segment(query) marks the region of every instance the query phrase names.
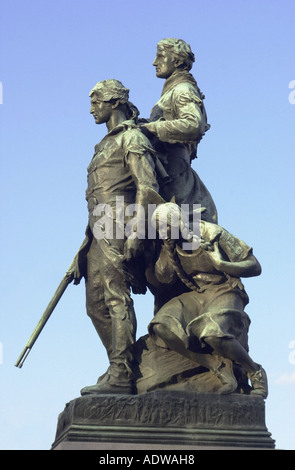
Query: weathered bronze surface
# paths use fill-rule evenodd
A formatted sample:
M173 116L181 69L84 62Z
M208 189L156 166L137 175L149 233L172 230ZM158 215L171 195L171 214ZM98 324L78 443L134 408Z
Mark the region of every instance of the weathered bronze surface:
M234 439L222 436L221 440L234 445L248 439L253 443L249 426L256 430L261 412L253 409L254 399L264 400L268 393L266 372L249 356L248 335L250 320L245 310L249 299L240 278L260 275L261 267L251 247L217 224L217 211L212 197L197 173L191 168L191 161L196 158L198 145L209 128L204 102L204 97L190 71L195 58L189 46L184 41L170 38L159 42L154 63L157 77L165 79L162 95L152 110L150 118L138 120L137 108L129 104L126 94L116 81L117 96L106 87L106 82L100 83L91 91L91 111L97 124L105 122L109 133L95 148L95 154L88 168L88 187L86 193L89 212L89 223L86 232L88 253L80 258L74 275L77 283L83 275L86 281L87 311L107 351L110 362L107 372L100 377L95 385L85 387L81 392L82 398L93 397L93 409L111 410L107 417L99 412L97 427L110 424L115 437L118 427L117 418L127 411L132 414L132 423L119 419L120 426L152 426L154 436L165 427L181 425L185 429L196 427L195 438L202 443L200 427L217 425L210 422L210 413L217 416L224 432L224 419L231 432L242 415L238 436ZM115 196L124 197L124 228L128 225L128 204L136 202L144 207L144 229L138 234L139 218L133 228L133 236L125 232L123 238L96 238L97 204L105 203L115 211L111 218L114 224L119 217L115 202ZM148 327L148 334L136 341L136 320L130 292L143 294L147 288L154 294L154 316ZM219 396L241 396L243 401L225 412L227 404L220 402ZM203 416L204 422L190 409L207 409L200 396L210 398L210 411ZM199 233L192 232L196 207L201 215ZM189 204L188 219L183 223L181 210L184 204ZM139 398L126 398L124 404L109 395L121 396L133 395ZM196 244L184 249L185 234ZM180 230L178 238L171 236L176 227ZM248 430L247 438L239 433L246 426ZM273 447L273 441L267 437L265 446ZM183 437L176 433L175 442L181 443ZM150 435L144 431L141 437L149 441ZM170 391L176 394L172 404ZM153 395L160 390L167 394ZM242 406L251 407L248 413ZM207 445L214 438L206 438ZM111 406L106 406L106 401L112 401ZM154 237L149 235L152 226ZM183 393L193 394L184 398ZM124 98L118 101L123 92Z
M235 448L250 449L274 449L274 442L265 426L265 408L263 399L259 397L251 397L244 395L217 395L208 393L155 391L144 395L129 396L93 395L81 397L68 403L59 417L55 440L52 447L58 450L60 446L71 449L76 442L80 449L87 448L87 443L92 443L93 448L105 449L105 445L111 443L114 448L128 449L130 444L132 449L197 449L201 448L220 449Z
M250 320L244 309L249 300L240 278L260 275L261 268L250 247L217 224L217 212L212 197L191 165L199 143L209 128L204 102L204 97L190 71L195 58L190 46L181 40L171 38L159 41L155 63L157 77L165 79L162 96L153 109L149 120L138 120L138 110L128 99L128 91L117 79L100 82L90 91L91 111L97 124L106 123L108 133L96 147L94 156L88 168L88 187L86 192L89 214L89 219L83 253L78 257L74 277L77 284L84 275L86 282L86 297L87 311L107 351L110 365L106 373L100 376L96 384L82 389L81 395L106 393L125 394L139 394L160 388L176 388L227 394L238 392L266 397L268 393L266 372L249 356L248 335ZM145 293L147 287L154 295L154 317L148 327L148 337L136 340L136 320L131 293ZM120 214L116 205L118 197L123 199L124 228L128 227L128 206L134 202L143 207L144 221L142 232L138 233L139 218L133 228L133 235L114 236ZM193 233L193 239L199 241L195 248L183 249L184 235L181 209L183 203L189 203L188 234L197 202L201 213L200 234ZM110 219L112 237L97 236L97 224L105 229ZM181 228L181 234L174 240L171 234L176 227ZM155 231L151 240L149 231L152 226ZM162 234L161 223L166 230L166 234ZM105 204L103 211L96 208ZM148 210L153 203L153 212ZM107 211L113 214L107 218Z
M95 152L88 168L88 186L86 192L89 214L89 222L86 232L89 249L85 257L85 251L77 263L76 282L84 275L86 282L86 302L87 312L106 349L110 363L109 369L96 385L83 388L82 394L109 391L113 393L132 393L132 350L136 337L136 320L130 290L132 285L135 292L145 292L146 287L143 282L144 272L132 271L132 261L138 258L138 267L143 263L145 242L137 238L126 237L125 228L131 217L125 217L127 207L134 203L142 207L144 214L148 214L148 202L147 189L158 192L158 185L153 157L154 152L149 141L136 126L138 111L128 100L128 91L117 79L100 82L91 90L91 111L97 124L105 123L109 132L95 148ZM101 237L96 233L101 223L101 214L97 210L98 204L104 213L105 227L109 220L111 224L111 236ZM123 217L120 237L117 231L118 217ZM123 214L119 214L117 206L118 197L122 203ZM113 212L109 217L107 211Z
M259 275L261 268L250 247L216 224L201 221L201 243L199 248L188 253L180 247L180 240L164 240L156 263L149 271L148 277L151 284L160 282L173 292L173 285L180 280L189 290L177 296L171 294L171 299L162 305L149 325L150 336L161 346L175 352L208 369L219 378L222 385L218 392L224 394L236 391L238 384L233 371L233 364L237 363L248 373L253 389L251 393L267 397L267 379L264 369L254 362L248 354L248 331L250 320L244 309L249 300L240 278ZM158 206L153 215L155 220L166 214L173 209L177 209L176 205L171 203Z
M217 209L210 193L190 163L196 158L199 144L209 128L203 94L190 71L195 60L191 47L181 39L168 38L159 42L154 63L157 77L165 80L161 97L152 109L150 119L140 119L137 107L129 101L129 91L120 81L113 79L98 82L90 92L90 111L96 124L106 124L107 134L95 147L94 154L88 166L86 195L89 217L84 240L59 291L57 302L71 279L76 284L85 279L87 312L107 352L109 365L94 385L86 386L81 390L81 397L67 406L59 421L57 441L69 429L68 438L77 424L81 439L87 439L86 424L93 424L92 435L99 441L106 426L113 426L112 436L117 440L121 425L133 435L135 427L139 427L141 442L152 439L150 430L165 443L168 438L179 443L186 439L192 442L203 442L206 428L209 445L212 440L238 446L243 440L255 446L255 432L261 433L259 443L268 447L274 446L265 429L263 401L268 395L267 376L262 366L254 361L249 354L248 337L250 320L245 310L249 299L241 279L260 275L261 267L251 247L218 224ZM147 335L138 339L136 335L136 316L132 295L145 294L148 289L154 295ZM22 364L27 345L17 365ZM183 219L183 207L187 215Z
M165 80L161 96L152 110L148 122L142 125L142 129L147 132L156 150L161 161L170 177L170 181L160 184L160 193L166 201L170 201L173 196L177 204L201 204L205 209L202 216L203 220L217 223L217 211L212 197L201 179L191 167L191 161L196 158L198 145L210 126L207 122L207 116L204 104L205 97L199 88L195 79L190 72L195 59L190 47L184 40L169 38L158 42L157 53L154 63L157 77Z

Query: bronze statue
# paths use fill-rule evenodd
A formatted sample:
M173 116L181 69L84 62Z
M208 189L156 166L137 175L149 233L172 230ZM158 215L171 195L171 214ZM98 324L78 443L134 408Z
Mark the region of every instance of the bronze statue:
M202 216L204 220L217 223L217 211L211 195L198 175L191 167L191 161L197 157L197 146L210 126L207 122L207 116L204 104L204 96L200 90L195 79L190 72L195 59L190 47L186 42L180 39L168 38L160 41L157 46L157 54L154 63L157 77L165 80L161 97L152 110L149 122L140 125L151 140L165 169L170 177L169 181L163 182L159 181L161 195L166 201L170 201L174 196L176 204L201 204L205 210Z
M249 300L240 278L260 275L261 268L250 247L217 224L217 211L211 195L190 164L196 158L198 145L209 127L204 102L204 97L190 72L195 58L189 45L183 40L170 38L159 41L155 63L157 77L165 79L162 96L153 109L149 120L138 120L139 111L129 100L129 91L120 81L112 79L99 82L90 92L91 112L97 124L106 124L107 134L95 147L94 155L88 167L88 186L86 192L89 218L84 241L16 365L20 367L67 286L73 280L76 285L85 277L87 312L108 354L109 368L94 385L83 388L80 394L136 394L133 371L136 346L136 319L131 292L145 294L147 286L155 297L154 316L148 325L149 340L154 344L160 343L176 355L188 358L213 372L220 380L219 394L228 394L237 390L237 383L232 364L239 364L249 377L252 387L251 393L267 398L267 377L262 367L251 359L248 352L248 331L250 320L244 309ZM191 234L199 247L188 250L182 247L183 238L171 239L172 221L168 217L168 235L159 238L161 216L172 210L178 215L182 204L189 204L191 218L196 204L201 205L200 237L195 233ZM150 239L150 216L157 237ZM132 207L137 211L136 224L133 220ZM188 234L192 219L188 218Z
M118 197L123 204L121 208L124 212L128 204L135 203L146 208L148 203L145 188L158 191L158 186L154 171L153 150L148 140L135 125L139 110L128 99L129 90L124 87L121 82L112 79L100 82L90 91L92 113L97 124L106 124L108 132L101 142L95 146L95 153L88 167L88 187L86 192L89 214L89 219L84 246L78 255L74 276L77 284L84 275L86 286L86 302L87 312L106 349L110 363L108 370L98 381L96 385L83 388L81 394L100 393L132 393L132 346L135 342L136 320L130 289L131 280L125 260L129 260L142 253L143 239L129 237L126 241L126 234L118 231L117 219L121 217L124 229L126 222L125 214L119 214L117 210ZM107 217L107 211L111 211L108 220L112 225L112 237L99 236L100 220L97 210L98 204Z
M107 441L112 447L118 443L169 445L237 447L274 447L264 424L264 400L268 394L267 377L263 367L250 357L248 343L249 318L245 310L249 300L241 278L260 275L261 266L248 245L217 224L217 211L212 197L191 164L196 157L199 143L209 128L203 95L190 71L195 59L189 45L181 39L168 38L159 42L154 63L157 77L165 80L161 97L152 110L150 120L138 119L139 111L129 100L129 91L120 81L112 79L99 82L90 92L92 114L97 124L106 124L107 134L97 145L88 169L86 197L89 214L85 239L17 363L20 367L68 284L73 280L76 285L85 277L87 312L107 352L109 363L107 371L99 377L96 384L84 387L79 397L67 404L59 419L54 447L71 440L98 444L98 449ZM136 339L136 318L132 294L145 294L148 287L154 296L154 311L151 304L146 335ZM202 216L198 228L195 223L196 210ZM188 217L183 220L183 209Z
M170 349L210 369L220 380L222 384L219 393L233 393L237 388L237 382L232 371L232 363L236 362L246 370L253 389L251 393L267 397L267 378L264 369L252 360L248 353L247 335L250 321L244 309L249 300L240 277L258 276L261 272L261 267L249 246L218 225L201 220L201 235L200 246L192 251L186 251L181 248L181 237L175 241L170 238L172 223L181 223L181 212L179 206L173 203L159 205L152 215L152 221L160 233L162 225L167 232L167 223L169 229L154 268L155 282L172 286L179 279L188 288L187 292L173 298L162 306L149 325L149 333L157 341L163 342ZM178 217L170 217L174 212Z

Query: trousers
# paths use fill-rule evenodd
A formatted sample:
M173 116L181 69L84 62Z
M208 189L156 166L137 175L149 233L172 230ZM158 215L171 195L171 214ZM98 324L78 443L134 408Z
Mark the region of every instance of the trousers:
M124 239L114 239L107 241L93 238L87 256L86 297L86 310L107 352L109 360L111 365L124 365L127 370L131 375L132 347L135 341L136 331L136 318L128 280L123 260L124 256Z

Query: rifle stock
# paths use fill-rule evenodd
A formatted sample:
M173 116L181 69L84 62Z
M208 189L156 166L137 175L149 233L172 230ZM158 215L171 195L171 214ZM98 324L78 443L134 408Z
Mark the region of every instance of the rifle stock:
M47 307L39 321L20 355L15 364L16 367L21 368L28 355L34 344L44 327L59 301L66 289L68 285L72 282L73 278L72 268L73 268L75 257L55 292Z

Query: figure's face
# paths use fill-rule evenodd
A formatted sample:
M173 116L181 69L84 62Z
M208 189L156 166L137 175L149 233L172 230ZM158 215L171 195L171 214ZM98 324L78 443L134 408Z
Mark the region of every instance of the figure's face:
M90 113L93 114L96 124L100 124L108 122L111 116L113 108L111 103L101 100L95 93L91 98L91 104Z
M156 67L156 74L158 78L167 78L175 71L176 67L176 65L175 60L173 56L170 52L163 48L158 48L156 57L152 65Z

